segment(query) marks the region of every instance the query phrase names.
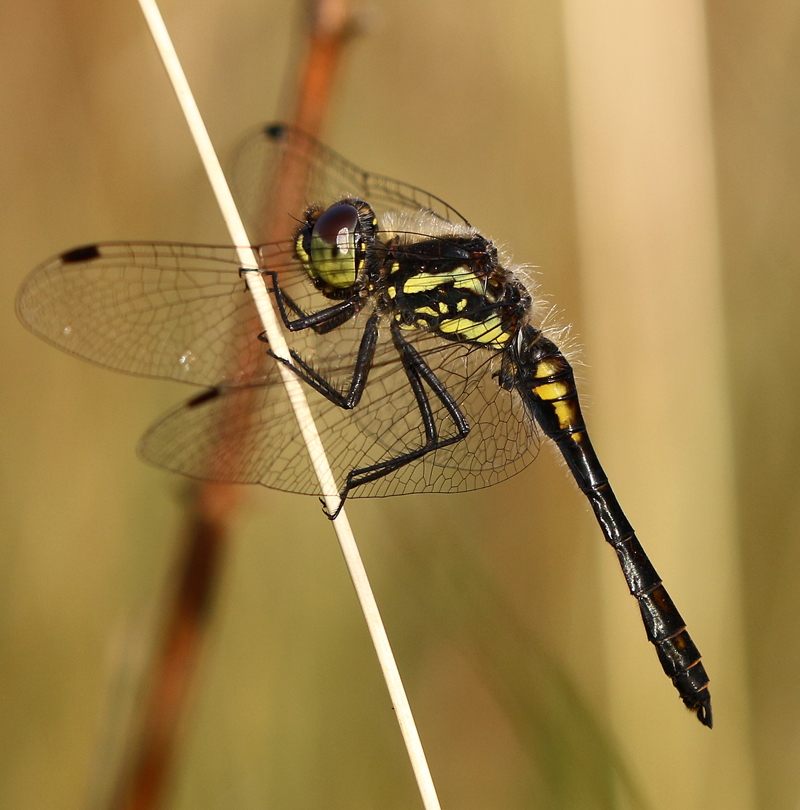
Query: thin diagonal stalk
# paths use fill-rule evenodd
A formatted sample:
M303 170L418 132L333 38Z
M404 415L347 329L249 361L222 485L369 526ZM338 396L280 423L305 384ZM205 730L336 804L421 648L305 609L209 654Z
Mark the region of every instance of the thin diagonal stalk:
M155 806L161 797L172 758L175 729L191 671L198 652L202 622L186 625L205 614L204 610L183 611L177 603L164 647L162 666L149 701L142 741L128 790L121 792L118 807L144 809ZM440 806L397 668L347 517L342 509L333 524L380 662L426 810L437 810ZM154 0L139 0L190 127L234 244L244 246L249 242L193 98ZM299 105L297 119L310 130L319 129L326 99L330 90L331 66L342 49L334 32L339 30L343 41L346 24L345 4L341 0L331 3L327 14L322 12L323 3L319 4L316 36L312 38L311 56L319 52L320 68L307 64L302 87L306 102ZM339 505L336 485L299 380L281 364L280 370L329 511L334 512ZM198 523L197 539L219 548L227 515L233 504L228 489L208 488L198 492L197 513L212 521ZM245 274L271 347L276 354L288 357L288 349L259 272ZM208 605L210 591L194 592L185 578L178 598L195 597L190 602L194 607ZM250 248L239 248L240 258L243 267L257 267L256 257ZM283 188L298 187L290 166L285 169ZM205 570L199 582L203 588L213 587L213 570ZM191 543L190 558L197 551ZM214 555L202 559L219 559Z
M161 805L174 768L179 724L188 696L213 608L214 598L228 542L230 521L243 495L243 487L214 483L204 483L194 487L187 504L176 586L169 595L160 632L161 639L139 715L108 806L110 810L150 810ZM333 86L336 67L349 36L349 2L345 0L319 0L311 17L306 54L300 66L295 119L300 126L313 133L319 131ZM284 198L304 180L289 161L284 161L275 189ZM254 368L258 358L254 349L252 356L232 358L240 369ZM236 243L249 244L245 236ZM250 256L244 263L252 266L253 260Z

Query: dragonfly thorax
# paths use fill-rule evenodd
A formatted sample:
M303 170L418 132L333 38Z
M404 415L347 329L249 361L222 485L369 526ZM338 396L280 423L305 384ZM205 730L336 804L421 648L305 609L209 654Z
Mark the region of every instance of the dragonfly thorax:
M387 245L381 271L382 283L388 303L400 328L405 330L424 329L433 330L446 340L463 341L489 349L502 350L527 319L530 311L530 295L514 274L500 263L495 245L489 240L473 232L463 236L452 236L446 239L417 236L418 241L395 240Z

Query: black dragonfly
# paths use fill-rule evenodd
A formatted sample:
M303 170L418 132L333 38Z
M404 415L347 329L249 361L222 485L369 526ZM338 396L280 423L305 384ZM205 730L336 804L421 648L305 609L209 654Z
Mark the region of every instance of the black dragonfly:
M306 384L310 407L344 498L471 490L501 482L529 465L538 452L539 430L555 442L617 556L662 666L687 706L707 727L713 725L708 680L697 648L616 499L586 432L571 366L557 344L559 333L546 327L545 310L525 269L511 265L493 244L447 203L417 187L364 171L296 129L280 124L263 128L251 160L301 167L294 201L276 192L265 220L289 236L256 247L260 270L290 336L290 357L281 361L263 342L251 298L241 279L235 248L171 243L102 243L73 249L44 263L29 276L17 296L17 314L31 330L66 351L117 371L190 383L207 389L148 430L139 447L147 461L197 479L260 484L289 492L320 494L277 367L282 362Z

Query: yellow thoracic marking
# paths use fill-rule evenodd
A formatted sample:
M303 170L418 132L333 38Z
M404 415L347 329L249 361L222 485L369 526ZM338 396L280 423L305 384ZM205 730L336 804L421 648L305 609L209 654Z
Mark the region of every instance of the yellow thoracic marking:
M454 285L457 288L468 289L478 295L483 296L485 291L483 283L471 272L465 267L455 269L454 273L457 273Z
M453 281L452 274L425 274L421 273L411 277L404 282L403 291L408 295L432 290L440 286Z
M571 434L572 441L576 444L582 443L585 439L585 435L586 435L584 431L579 431Z
M451 284L455 287L471 289L478 294L483 294L483 286L478 278L465 266L459 266L445 273L419 273L406 280L404 284L404 292L409 295L432 290L440 286ZM391 272L394 272L394 267Z
M467 303L468 303L466 298L462 298L464 299L459 300L457 304L457 311L461 312L462 311L467 307Z
M391 274L395 273L399 270L400 264L399 262L393 262L389 269L389 274Z
M501 346L509 340L510 334L504 331L499 317L493 316L482 321L474 321L462 318L454 318L443 321L438 328L445 333L456 334L467 340L489 345Z
M439 311L443 314L444 314L448 313L449 309L449 307L447 303L443 301L440 301L438 305L439 309Z
M394 286L390 286L387 290L388 293L391 298L395 298L395 297L397 293L396 289Z
M429 307L419 307L415 309L415 313L422 314L426 314L436 317L437 313L433 308Z

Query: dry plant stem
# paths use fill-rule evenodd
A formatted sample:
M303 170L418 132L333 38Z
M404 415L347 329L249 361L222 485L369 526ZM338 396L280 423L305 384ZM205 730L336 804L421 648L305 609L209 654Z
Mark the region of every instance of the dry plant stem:
M304 63L297 95L297 104L293 118L295 126L316 138L319 134L326 114L343 49L355 29L349 0L320 0L314 4L311 16L307 54Z
M225 531L226 516L234 504L230 487L204 487L198 497L200 523L194 527L199 544L191 544L187 559L188 563L163 649L161 663L145 716L146 726L132 780L117 806L141 810L158 805L171 760L172 742L191 671L199 649L200 631L213 588L218 554ZM439 802L383 624L344 509L333 524L370 631L426 810L439 810ZM243 267L258 267L243 225L155 0L138 0L180 102L234 244L239 246L239 258ZM316 54L317 68L305 70L304 94L310 94L307 102L298 107L298 119L314 132L319 127L333 71L332 62L337 58L343 41L347 6L342 0L318 4L318 22L329 24L312 55ZM280 370L329 511L333 512L339 505L338 491L299 380L281 364ZM288 347L259 272L245 274L272 350L279 356L288 357ZM317 120L305 120L313 108L319 110ZM329 76L327 83L320 80L322 74Z
M118 788L118 793L112 797L112 807L128 810L149 810L159 805L173 762L173 741L208 618L218 571L224 528L213 516L197 515L189 529L185 554L178 583L165 630L165 636L152 687L142 714L142 736L130 773Z
M310 135L319 137L332 93L338 66L345 47L356 27L351 16L349 0L317 0L309 17L309 32L305 55L299 73L295 110L292 119L295 126ZM308 166L288 153L277 169L277 175L272 186L263 192L270 194L269 209L280 212L300 211L307 201L304 197ZM267 236L266 241L278 241L291 238L292 233L286 229L291 226L288 220L284 217L261 223Z
M391 647L357 545L343 508L333 523L341 549L360 603L387 686L423 802L425 810L439 810L440 806L433 782ZM248 285L266 329L266 321L275 316L262 276L256 272L246 274ZM328 480L334 481L320 442L317 448L309 444L309 450L324 492L326 488L322 475ZM329 511L338 503L338 495L333 498L324 497ZM315 458L317 451L321 455Z

